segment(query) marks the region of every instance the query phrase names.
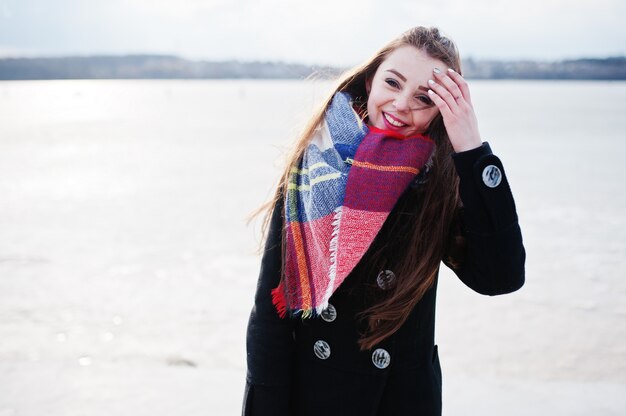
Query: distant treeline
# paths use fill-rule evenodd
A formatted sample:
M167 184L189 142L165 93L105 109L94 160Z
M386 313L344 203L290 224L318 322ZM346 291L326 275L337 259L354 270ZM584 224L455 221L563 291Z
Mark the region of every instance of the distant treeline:
M313 76L328 78L338 75L344 68L302 65L279 62L201 61L192 61L173 56L151 55L66 57L52 58L0 58L0 80L98 79L301 79ZM581 59L547 62L525 61L487 61L468 59L463 61L464 74L467 78L478 79L542 79L597 80L626 80L626 57L612 57L601 59Z
M626 80L626 57L611 57L599 59L588 58L550 62L526 61L477 61L469 59L463 61L463 69L466 77L476 79L535 79L554 80L558 79L569 80Z
M337 69L279 62L201 61L192 61L173 56L151 55L129 55L124 56L61 57L57 58L8 58L0 59L0 80L71 79L247 79L299 79L307 77L314 73L319 73L331 76L338 74Z

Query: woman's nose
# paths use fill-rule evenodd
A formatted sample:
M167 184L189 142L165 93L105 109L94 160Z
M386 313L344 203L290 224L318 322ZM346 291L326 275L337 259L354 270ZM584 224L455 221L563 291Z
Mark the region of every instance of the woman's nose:
M409 99L405 96L401 94L396 96L393 102L394 107L399 111L408 111L409 109Z

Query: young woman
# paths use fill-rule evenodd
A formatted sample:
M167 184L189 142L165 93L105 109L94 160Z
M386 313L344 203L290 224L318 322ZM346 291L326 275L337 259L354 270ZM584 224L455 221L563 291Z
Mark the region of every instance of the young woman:
M243 415L441 415L441 372L434 337L435 300L438 271L442 260L468 286L481 294L494 295L512 292L523 286L525 253L513 198L500 160L491 151L489 144L481 140L468 86L461 74L460 59L455 45L435 28L415 27L388 44L370 60L343 76L333 94L326 100L300 137L268 214L267 237L257 291L247 331L248 370Z

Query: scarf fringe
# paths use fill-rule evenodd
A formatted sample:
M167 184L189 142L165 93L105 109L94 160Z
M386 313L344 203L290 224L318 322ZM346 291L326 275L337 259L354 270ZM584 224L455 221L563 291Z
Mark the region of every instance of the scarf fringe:
M285 294L281 283L279 286L271 290L272 302L281 318L285 318L286 316L287 308Z
M332 294L337 272L337 260L339 244L339 235L342 213L342 206L340 206L335 209L332 225L333 228L329 247L330 255L329 280L326 292L323 298L322 303L317 311L319 313L323 310L329 299Z
M286 299L284 290L282 284L277 287L271 290L272 302L277 312L281 319L285 318L289 311L289 315L292 317L300 316L302 319L306 319L318 316L321 312L321 310L311 309L304 309L290 310L288 311ZM328 306L327 302L324 309Z
M272 302L280 318L282 319L286 318L288 312L285 295L282 284L277 287L271 290ZM295 317L299 315L302 319L306 319L319 316L321 310L312 309L298 309L296 310L290 310L288 314L292 317ZM325 309L328 305L326 302L326 306L322 310Z

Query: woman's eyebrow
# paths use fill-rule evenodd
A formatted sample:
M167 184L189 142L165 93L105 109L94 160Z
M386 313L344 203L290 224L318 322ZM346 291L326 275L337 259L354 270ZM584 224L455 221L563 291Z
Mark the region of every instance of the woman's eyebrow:
M387 72L390 72L397 76L404 82L406 82L406 77L405 77L400 73L394 69L388 69ZM418 88L419 90L428 91L428 88L420 85Z
M394 69L388 69L387 72L390 72L394 74L400 78L403 82L406 82L407 79L400 73Z

